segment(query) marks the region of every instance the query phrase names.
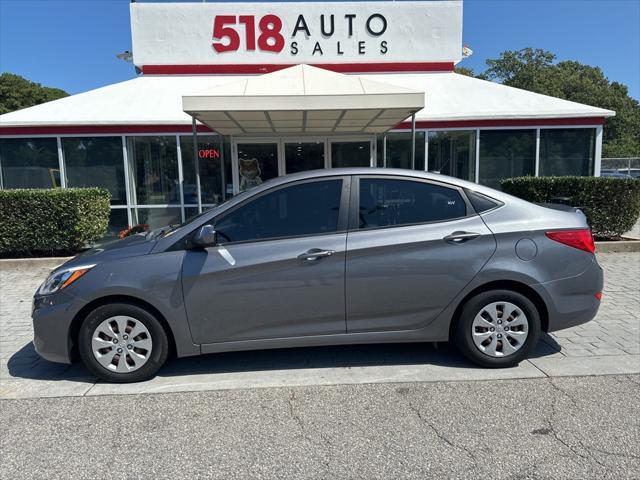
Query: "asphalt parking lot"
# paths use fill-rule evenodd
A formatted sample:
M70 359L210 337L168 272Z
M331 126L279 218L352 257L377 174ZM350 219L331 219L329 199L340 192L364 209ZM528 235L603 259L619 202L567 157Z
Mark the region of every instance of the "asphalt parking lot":
M323 479L456 478L491 479L637 479L640 471L640 389L637 376L596 376L465 382L442 382L321 386L93 397L71 397L0 401L0 431L3 439L0 472L2 478L98 478L183 479L209 478L242 479L267 478Z

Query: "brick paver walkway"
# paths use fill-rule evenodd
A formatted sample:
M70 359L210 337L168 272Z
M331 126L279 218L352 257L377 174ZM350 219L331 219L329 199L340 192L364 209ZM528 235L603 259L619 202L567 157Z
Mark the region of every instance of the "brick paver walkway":
M50 394L54 388L57 395L77 394L79 381L90 385L96 382L80 364L71 366L52 363L41 359L33 350L30 312L32 295L49 271L47 267L14 268L0 263L0 397L12 396ZM577 357L608 357L615 362L620 358L629 356L640 365L640 253L611 253L598 255L598 259L605 271L605 288L602 306L596 319L584 325L545 336L534 357L539 359ZM349 367L367 365L378 366L403 365L431 361L438 367L450 365L456 353L445 353L441 359L437 353L424 354L425 348L420 345L407 345L400 348L389 346L368 348L361 346L353 347L353 355L336 363L335 358L346 354L344 349L313 350L313 362ZM244 366L250 365L252 371L270 370L280 369L302 369L310 366L308 355L302 352L286 354L272 352L243 352L227 358L232 371L237 367L237 358L242 358L242 367L237 370L246 373ZM195 365L182 360L169 367L169 377L176 364L188 369ZM207 359L197 362L195 367L207 364ZM452 380L456 369L452 367ZM324 360L318 356L331 357Z

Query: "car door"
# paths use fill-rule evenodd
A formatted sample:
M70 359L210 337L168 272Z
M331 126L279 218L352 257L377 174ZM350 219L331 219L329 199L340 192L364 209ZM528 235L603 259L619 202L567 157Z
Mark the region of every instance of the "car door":
M480 217L474 212L459 188L440 183L402 177L362 176L352 184L351 218L347 244L346 279L346 291L347 329L349 333L358 332L405 330L422 328L432 321L476 275L496 249L495 239Z
M324 178L287 184L251 197L231 211L222 213L214 222L219 245L205 250L186 251L183 269L183 293L193 339L198 344L342 333L346 332L344 293L345 259L349 177Z

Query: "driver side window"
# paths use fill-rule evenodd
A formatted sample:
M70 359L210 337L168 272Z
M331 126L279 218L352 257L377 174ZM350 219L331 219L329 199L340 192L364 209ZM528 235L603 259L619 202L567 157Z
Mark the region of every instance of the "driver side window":
M336 232L338 227L338 219L343 180L327 180L325 181L316 181L284 187L272 192L264 194L233 211L216 222L215 228L221 243L253 241L285 237L303 236Z

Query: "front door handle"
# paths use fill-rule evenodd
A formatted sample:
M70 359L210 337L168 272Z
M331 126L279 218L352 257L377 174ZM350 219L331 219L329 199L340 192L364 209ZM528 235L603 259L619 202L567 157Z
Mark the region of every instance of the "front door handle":
M328 257L334 254L336 252L333 250L326 250L315 248L307 251L297 256L297 258L301 260L314 261L324 257Z
M443 238L446 242L454 244L461 244L474 239L481 235L479 233L471 232L457 231L448 235Z

